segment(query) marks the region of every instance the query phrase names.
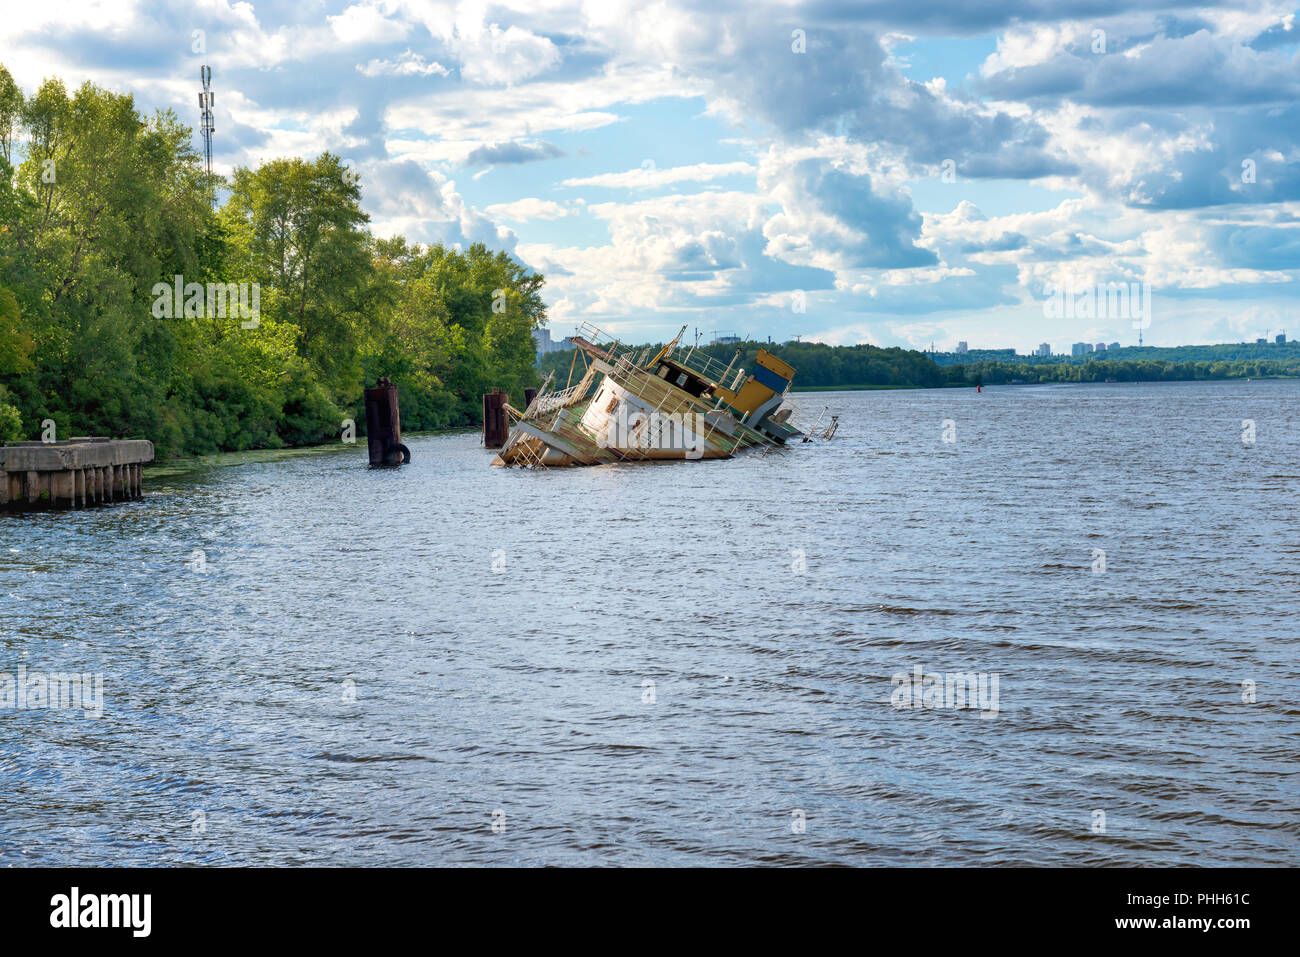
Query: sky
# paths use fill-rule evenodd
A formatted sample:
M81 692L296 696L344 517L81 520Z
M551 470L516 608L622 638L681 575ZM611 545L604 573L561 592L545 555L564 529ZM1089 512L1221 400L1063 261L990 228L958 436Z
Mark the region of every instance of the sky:
M786 2L435 2L431 0L106 2L8 4L0 25L0 59L29 94L49 75L133 93L140 110L170 109L197 127L200 64L213 68L215 171L330 150L356 168L373 232L428 243L488 243L543 274L552 334L559 338L588 321L626 341L662 341L687 325L687 340L726 335L949 350L954 347L1068 350L1073 341L1137 343L1161 345L1243 341L1300 327L1300 32L1295 1L1186 4L1153 0L1070 0ZM1056 290L1080 296L1108 283L1145 284L1150 315L1048 308Z

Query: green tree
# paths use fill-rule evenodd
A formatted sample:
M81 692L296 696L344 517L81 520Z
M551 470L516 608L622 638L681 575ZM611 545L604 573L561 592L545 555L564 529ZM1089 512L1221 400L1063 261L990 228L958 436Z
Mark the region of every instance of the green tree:
M61 81L50 78L27 98L0 65L0 440L17 436L23 424L53 417L62 432L148 436L162 455L319 442L336 434L345 409L358 419L362 385L386 374L401 382L407 428L472 425L481 415L478 393L496 384L517 391L537 382L530 331L546 317L540 294L543 279L506 255L477 244L466 252L371 237L356 180L328 152L314 159L286 159L235 172L229 202L214 212L216 177L206 174L192 146L192 131L168 112L142 118L131 96L84 84L70 97ZM155 312L156 288L170 292L178 275L183 285L247 283L258 289L259 321L205 309ZM16 151L24 158L16 171L9 162Z
M230 198L223 211L223 220L240 254L246 257L247 270L269 294L262 310L274 321L293 324L298 352L336 399L355 394L362 383L358 349L370 331L373 312L381 302L381 289L376 285L371 238L362 226L369 218L360 208L360 192L356 180L333 154L325 153L312 162L296 158L272 161L255 170L240 167L234 174Z

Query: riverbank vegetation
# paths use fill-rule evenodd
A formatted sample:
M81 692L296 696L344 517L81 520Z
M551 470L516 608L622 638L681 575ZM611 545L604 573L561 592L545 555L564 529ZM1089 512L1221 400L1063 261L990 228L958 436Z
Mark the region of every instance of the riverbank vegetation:
M412 430L472 425L481 418L481 394L497 385L516 395L538 382L531 331L545 319L541 276L478 243L462 250L376 237L369 230L357 174L327 152L314 159L280 159L236 171L229 181L205 174L189 128L168 111L144 118L131 97L86 84L71 94L54 78L27 96L0 65L0 441L39 438L44 420L53 420L59 437L94 434L152 439L162 456L302 445L338 439L345 418L364 428L361 389L386 375L401 388L403 427ZM178 284L181 295L161 303Z

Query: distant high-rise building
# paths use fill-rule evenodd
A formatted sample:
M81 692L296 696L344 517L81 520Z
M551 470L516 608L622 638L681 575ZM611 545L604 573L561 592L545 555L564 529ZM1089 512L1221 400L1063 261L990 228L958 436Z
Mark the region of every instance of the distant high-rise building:
M1100 342L1095 344L1094 352L1095 351L1099 352L1107 350L1107 346L1105 342Z
M532 336L534 340L537 355L539 356L558 351L564 351L574 348L572 341L566 338L557 342L551 339L550 329L545 328L540 328L532 330Z
M1109 344L1108 349L1109 350L1119 349L1121 347L1119 342L1113 342Z
M1275 338L1275 343L1280 344L1284 344L1286 341L1286 333L1278 333Z
M968 351L968 345L967 341L958 341L955 351L958 354L966 354Z
M1049 343L1044 342L1040 344L1034 354L1039 357L1049 357L1051 354L1051 348Z
M535 344L535 348L538 355L543 355L553 351L553 346L549 329L543 328L533 329L532 334Z
M1091 343L1083 342L1079 342L1072 345L1072 356L1079 356L1087 354L1093 351L1093 346Z
M1267 344L1267 338L1256 338L1256 344Z

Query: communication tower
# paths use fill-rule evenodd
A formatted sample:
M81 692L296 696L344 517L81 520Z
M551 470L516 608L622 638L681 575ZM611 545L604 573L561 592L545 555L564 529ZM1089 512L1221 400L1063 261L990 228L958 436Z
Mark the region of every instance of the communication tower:
M211 68L207 65L202 65L200 71L203 90L199 94L199 101L201 113L201 124L200 128L204 143L205 169L208 174L212 174L212 135L214 131L212 109L214 101L214 95L211 91Z

